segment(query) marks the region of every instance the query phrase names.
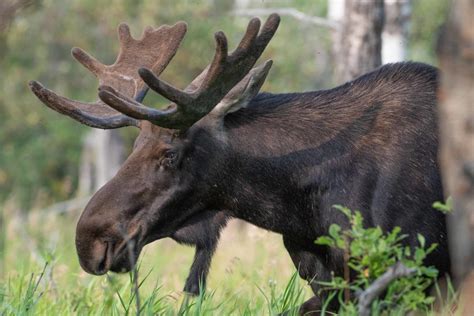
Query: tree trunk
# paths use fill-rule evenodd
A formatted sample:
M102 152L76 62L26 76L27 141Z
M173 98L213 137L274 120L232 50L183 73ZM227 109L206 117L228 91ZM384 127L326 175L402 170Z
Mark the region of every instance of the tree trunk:
M442 81L439 93L440 133L441 148L440 153L440 159L446 196L453 197L454 212L448 217L448 224L453 275L457 285L469 279L471 284L466 284L465 291L474 293L474 27L472 18L474 14L474 3L470 0L453 1L451 14L439 46L439 54L442 73ZM472 297L464 302L474 309Z
M383 0L363 1L365 0L345 0L344 17L341 25L340 34L336 40L340 43L335 46L337 80L340 82L348 81L381 65L381 47L382 45L381 34L384 22L384 5Z
M341 31L343 23L345 11L345 0L335 0L333 1L328 1L328 14L327 16L328 20L332 21L338 25L338 27L331 30L332 44L332 49L331 64L335 66L335 72L333 73L334 83L339 84L344 81L340 76L343 59L342 54L342 31Z
M411 0L385 0L385 23L382 35L382 63L384 64L402 61L406 59L406 54L408 38L408 29L411 12Z
M93 129L86 137L84 142L79 175L79 196L89 195L95 192L116 174L124 160L124 146L123 141L118 131L114 130L107 130Z

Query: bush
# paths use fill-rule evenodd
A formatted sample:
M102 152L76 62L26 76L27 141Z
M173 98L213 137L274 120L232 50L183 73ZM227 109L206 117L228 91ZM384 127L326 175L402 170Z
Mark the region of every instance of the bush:
M323 291L329 291L326 301L325 306L333 299L337 299L341 305L339 315L358 315L359 295L371 285L390 268L397 264L402 264L413 271L411 276L398 278L391 282L381 296L371 302L371 315L398 314L403 315L412 310L427 311L435 299L426 295L427 288L431 286L438 275L438 271L433 267L423 266L423 262L427 255L436 248L436 244L427 246L424 237L418 233L419 246L413 249L401 243L408 236L401 233L401 229L397 226L390 232L384 233L380 227L364 228L362 214L357 211L353 212L348 208L340 206L334 206L347 217L350 223L350 229L344 231L338 224L332 224L329 229L329 236L321 236L314 243L340 249L344 252L346 277L334 276L330 282L320 282L323 286ZM348 277L348 269L352 270L352 278Z

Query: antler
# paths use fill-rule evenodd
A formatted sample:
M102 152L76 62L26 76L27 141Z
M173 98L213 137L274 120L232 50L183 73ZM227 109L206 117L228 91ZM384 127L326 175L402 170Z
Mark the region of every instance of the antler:
M161 74L175 54L186 32L187 27L183 21L171 26L162 26L156 29L149 27L145 29L141 38L137 40L131 36L129 28L126 24L119 25L118 34L120 45L120 51L114 64L105 66L80 48L72 48L72 56L99 79L99 85L107 85L120 90L125 96L142 101L148 89L137 73L137 69L141 67L148 67L157 74ZM46 105L59 113L67 115L84 124L98 128L109 129L132 125L138 126L138 121L111 108L99 100L92 103L86 103L65 98L44 87L38 81L31 81L29 85L34 94Z
M163 111L145 107L109 86L100 86L99 91L99 98L113 108L135 119L146 120L162 127L176 129L186 129L210 112L217 104L224 105L219 109L230 109L230 105L239 100L249 101L249 96L253 97L259 90L271 66L270 60L261 67L252 68L275 33L280 21L278 14L271 14L259 34L260 20L255 18L250 21L245 34L237 48L229 56L227 52L227 41L223 32L215 33L216 51L211 64L184 89L180 90L161 80L149 69L141 68L139 74L149 87L166 98L173 102L169 108Z

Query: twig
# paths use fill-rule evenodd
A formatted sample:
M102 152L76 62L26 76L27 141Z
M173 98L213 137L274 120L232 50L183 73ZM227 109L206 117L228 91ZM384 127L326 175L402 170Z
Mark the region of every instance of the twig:
M406 267L402 262L398 262L389 268L383 275L378 278L364 291L359 295L358 312L359 316L370 316L371 312L371 304L389 285L392 281L398 278L410 276L416 273L416 269Z
M343 257L344 261L344 279L348 285L349 283L350 285L350 270L349 265L350 255L349 250L350 252L350 245L347 235L344 240L345 244ZM344 290L344 301L347 305L350 301L350 289L351 288L347 287Z
M276 13L280 15L284 15L292 17L302 22L311 24L332 29L337 30L339 27L339 23L325 18L315 16L311 16L293 8L257 8L253 9L240 9L232 11L232 14L238 16L249 16L268 15L272 13Z
M84 197L76 198L56 203L45 208L36 210L31 210L41 213L53 213L58 215L68 213L72 211L80 209L84 207L91 198L91 196L86 196L88 197Z

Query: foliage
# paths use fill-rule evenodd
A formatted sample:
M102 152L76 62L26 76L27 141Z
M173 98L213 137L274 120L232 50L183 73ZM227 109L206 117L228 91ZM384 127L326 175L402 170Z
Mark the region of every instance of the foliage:
M430 64L437 65L436 47L442 27L447 18L449 11L449 6L452 1L450 0L417 0L412 2L412 14L410 24L408 51L409 60L422 61Z
M453 202L452 197L448 197L445 203L437 201L438 202L433 203L432 207L440 211L445 214L448 214L452 212L453 210Z
M314 242L318 244L340 249L347 259L346 265L354 273L350 280L335 275L330 282L320 282L326 290L332 291L329 297L337 298L342 305L340 315L357 315L357 294L365 290L379 277L397 262L401 262L408 267L416 269L416 274L411 277L405 277L394 280L388 287L386 293L372 303L372 315L396 314L403 315L410 311L417 310L427 311L434 298L426 295L425 290L432 284L438 273L434 267L427 267L423 265L423 259L436 248L436 244L427 246L424 237L418 233L419 246L412 249L408 246L403 246L402 241L408 236L401 233L401 229L396 227L385 235L380 227L364 228L362 214L357 211L353 212L348 208L340 206L334 206L347 217L350 223L350 229L344 230L337 224L332 224L329 229L329 236L321 236ZM349 289L352 298L346 302L345 295Z

